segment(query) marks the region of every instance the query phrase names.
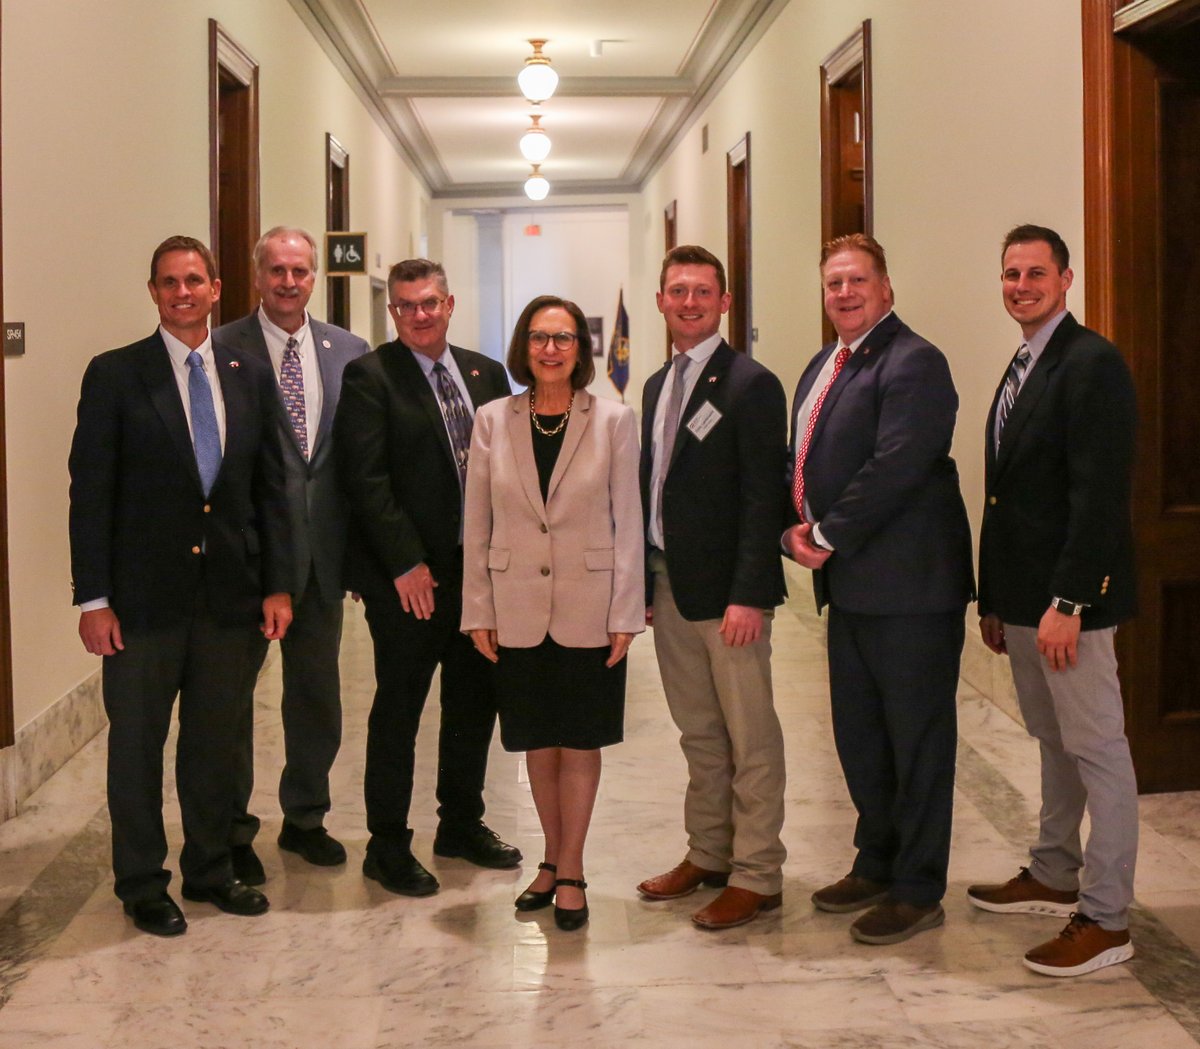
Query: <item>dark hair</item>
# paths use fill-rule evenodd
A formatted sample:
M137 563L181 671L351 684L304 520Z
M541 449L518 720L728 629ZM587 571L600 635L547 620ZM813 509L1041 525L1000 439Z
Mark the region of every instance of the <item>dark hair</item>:
M836 237L825 243L822 247L819 265L822 269L831 257L845 251L860 251L870 256L880 277L888 277L885 249L875 238L863 233L852 233Z
M157 264L161 257L169 253L180 251L193 252L201 256L205 266L210 281L215 282L217 278L217 269L215 260L209 248L202 242L194 238L181 235L174 235L161 242L153 253L150 266L150 275L149 282L153 285L156 279Z
M1061 273L1070 267L1070 257L1069 250L1065 242L1057 232L1047 227L1034 224L1023 224L1015 227L1006 234L1002 246L1001 258L1003 263L1003 257L1011 245L1043 241L1050 247L1052 257Z
M506 365L513 378L527 386L534 385L534 378L529 363L528 328L537 312L547 308L562 308L572 316L576 327L577 345L577 361L570 377L572 389L582 389L593 381L595 374L591 337L586 316L575 302L551 295L543 295L535 298L524 308L515 325L508 351Z
M389 298L396 283L409 283L436 277L443 295L449 295L448 283L445 270L442 264L428 259L420 258L404 260L390 267L387 280L387 289Z
M669 267L679 265L711 265L716 271L720 295L724 295L727 290L727 284L724 266L718 258L706 249L697 245L681 245L669 250L664 258L660 272L660 292L665 290L666 275Z

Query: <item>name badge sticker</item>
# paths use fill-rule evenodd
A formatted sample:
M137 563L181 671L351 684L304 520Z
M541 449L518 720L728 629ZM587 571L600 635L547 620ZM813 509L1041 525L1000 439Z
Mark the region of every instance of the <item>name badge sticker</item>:
M708 434L722 418L722 414L710 401L706 401L694 414L687 424L687 428L698 441L703 441Z

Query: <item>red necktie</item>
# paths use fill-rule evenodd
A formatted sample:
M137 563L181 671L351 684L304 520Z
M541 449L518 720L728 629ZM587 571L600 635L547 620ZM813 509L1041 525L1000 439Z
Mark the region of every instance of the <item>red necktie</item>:
M796 458L792 493L795 506L801 521L805 520L804 507L805 484L804 469L814 429L826 397L851 354L849 347L842 347L837 351L832 372L828 381L820 393L812 408Z

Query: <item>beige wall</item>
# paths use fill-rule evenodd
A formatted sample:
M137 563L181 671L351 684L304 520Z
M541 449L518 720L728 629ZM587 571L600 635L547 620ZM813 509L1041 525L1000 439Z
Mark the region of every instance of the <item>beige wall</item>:
M821 309L816 260L820 244L819 69L822 59L853 33L864 17L873 20L875 233L887 249L899 315L948 354L961 401L955 445L967 504L977 529L982 497L983 422L992 394L1020 336L1000 301L998 245L1006 229L1024 220L1059 228L1075 253L1076 284L1069 301L1082 317L1082 94L1080 10L1072 0L1023 5L1017 18L1011 5L982 0L793 0L644 189L642 232L634 237L647 283L641 296L628 296L636 332L647 331L655 318L652 294L662 245L662 208L677 198L679 242L699 241L726 257L725 152L751 131L754 322L761 334L755 355L780 375L790 396L800 372L819 346ZM661 341L633 339L641 378L661 361ZM709 152L700 154L701 125L709 125Z
M144 285L149 255L161 238L178 231L208 240L208 17L213 17L260 63L262 228L284 222L320 231L324 225L324 134L331 131L351 153L351 217L355 228L368 231L369 261L376 276L420 241L428 196L285 0L216 0L94 4L71 0L3 0L3 187L5 315L27 323L27 355L5 365L16 726L24 726L95 671L99 664L79 645L69 583L66 462L80 377L91 355L149 334L157 320ZM352 327L365 338L370 336L369 282L357 277L352 282ZM323 282L318 282L313 315L324 316Z

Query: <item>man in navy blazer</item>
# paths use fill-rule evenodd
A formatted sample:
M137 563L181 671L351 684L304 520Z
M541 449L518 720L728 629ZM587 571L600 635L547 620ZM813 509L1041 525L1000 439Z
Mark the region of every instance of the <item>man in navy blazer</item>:
M1138 842L1137 784L1127 739L1114 646L1115 628L1134 613L1135 587L1131 502L1136 406L1132 377L1119 349L1067 313L1066 296L1073 279L1067 247L1058 233L1045 227L1024 224L1009 231L1002 248L1002 288L1005 308L1022 329L1022 342L996 392L986 425L985 502L980 549L980 630L989 649L1008 655L1026 728L1040 743L1043 799L1038 837L1029 865L1006 883L970 886L967 896L976 907L993 912L1047 914L1070 918L1060 935L1026 952L1024 965L1046 976L1076 976L1129 959L1134 952L1127 928ZM1081 848L1080 825L1086 809L1091 827L1086 849Z
M168 893L167 844L162 815L163 752L176 693L181 701L175 773L185 835L181 863L184 897L239 915L260 914L269 906L264 895L235 878L228 846L242 687L251 667L259 622L267 639L284 636L291 618L288 525L270 371L255 361L241 359L209 338L208 317L221 289L211 252L192 237L171 237L155 249L148 288L159 312L160 328L148 338L93 358L85 373L70 456L70 531L74 600L81 610L79 630L86 649L103 657L103 693L108 722L108 790L116 893L139 929L162 936L183 933L187 921Z
M736 927L780 906L782 899L784 758L782 733L773 702L770 637L774 610L786 597L778 539L786 518L780 480L786 452L786 397L777 377L744 354L736 353L719 335L720 320L732 304L722 262L701 246L683 245L669 251L662 265L657 303L672 335L673 360L648 380L643 393L641 488L647 528L647 611L666 698L690 772L683 810L689 851L674 869L639 883L638 892L648 900L669 900L687 895L704 885L724 890L691 917L696 926L712 930Z
M277 382L276 414L284 464L292 542L293 621L281 646L283 686L281 709L286 760L279 780L279 801L284 818L277 844L317 866L332 866L346 862L345 849L322 825L331 805L329 775L340 745L342 725L338 661L343 617L343 572L347 512L331 436L345 364L370 351L366 341L339 327L313 319L306 310L317 277L317 245L311 234L302 229L277 225L260 237L253 254L255 285L262 303L256 311L215 331L215 340L271 368ZM254 780L253 733L253 691L268 645L265 637L260 643L253 675L247 679L243 718L241 759L237 772L238 801L231 844L234 869L245 884L262 884L266 876L252 845L260 820L248 811Z
M784 539L796 561L813 569L818 608L828 607L828 654L834 736L857 817L854 866L846 877L813 893L814 904L822 910L847 913L870 907L850 928L860 943L895 943L942 923L949 851L957 733L955 701L967 603L974 597L969 526L950 449L958 401L945 357L898 318L883 248L872 237L855 233L827 243L820 256L825 308L839 338L816 355L799 380L793 406L789 484L794 523Z
M440 666L441 717L437 787L439 825L432 849L439 856L464 858L481 866L502 869L517 866L522 855L482 823L487 755L497 715L489 664L460 630L463 568L463 489L474 410L511 392L504 366L486 356L448 344L447 334L454 303L442 264L414 258L393 265L388 277L389 309L400 337L349 364L333 429L351 516L345 583L362 596L373 645L377 687L369 719L364 790L369 841L362 872L394 893L422 897L438 892L438 880L413 856L410 820L417 729L434 672Z

